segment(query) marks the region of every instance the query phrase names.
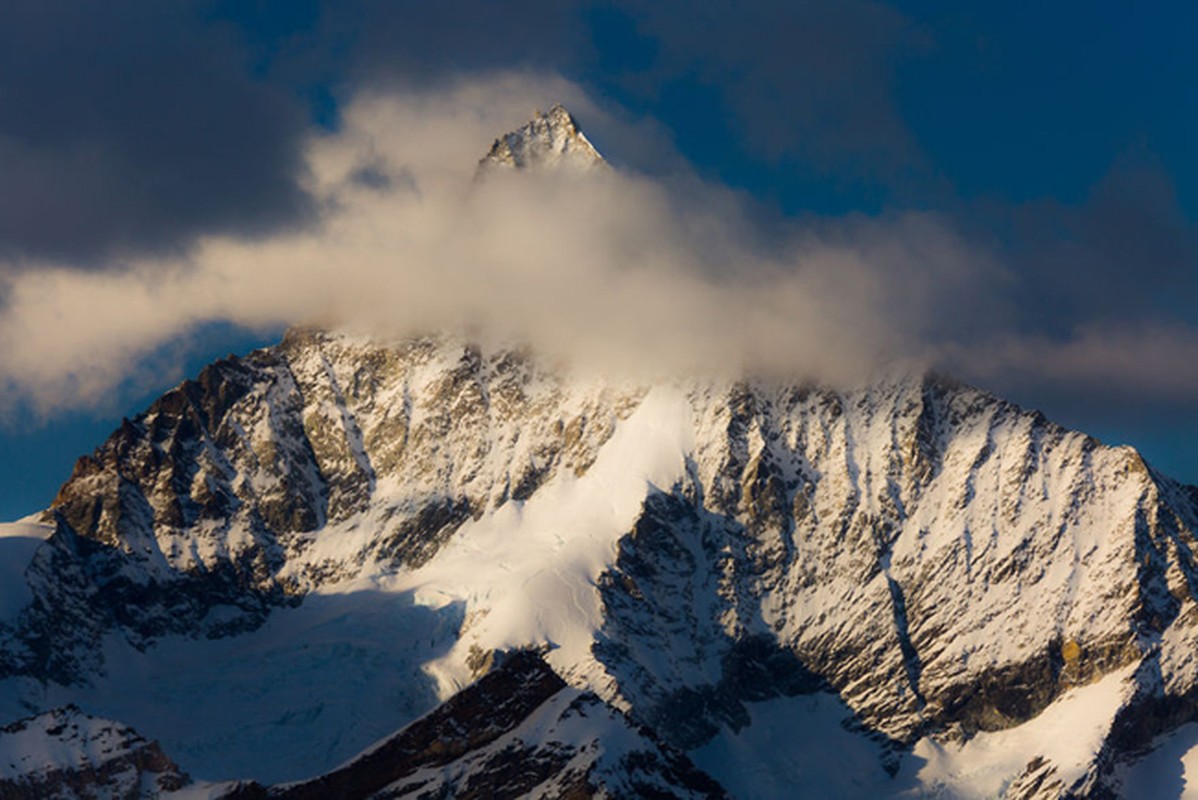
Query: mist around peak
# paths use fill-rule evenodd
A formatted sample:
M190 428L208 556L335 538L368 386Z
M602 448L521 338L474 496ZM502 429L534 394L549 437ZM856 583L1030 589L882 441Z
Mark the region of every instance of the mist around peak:
M528 342L552 356L631 373L755 369L806 377L842 379L862 374L881 360L921 356L924 324L939 292L968 278L964 268L973 254L932 216L908 215L889 220L848 220L825 229L765 231L753 220L747 198L680 168L652 178L634 170L516 170L476 183L473 171L498 131L520 131L521 116L548 98L562 98L618 145L642 124L596 104L567 82L504 74L433 90L363 94L347 107L340 131L312 134L305 152L308 189L323 210L319 224L265 239L206 238L182 258L133 260L118 270L84 273L51 264L11 277L0 323L0 338L23 343L0 354L8 403L25 401L44 413L93 403L138 369L147 355L205 322L222 321L253 328L302 323L347 324L392 335L432 329L469 327ZM561 106L524 129L567 134L571 146L594 151Z
M782 218L763 214L750 196L695 174L655 123L597 101L563 78L499 73L420 88L394 87L363 92L347 104L337 131L312 131L304 149L304 188L322 211L313 224L258 239L209 235L179 257L141 257L95 272L52 263L15 271L4 279L0 340L20 344L0 350L1 411L25 408L44 416L105 401L121 383L146 378L151 356L166 347L187 350L189 333L211 322L262 330L297 324L346 325L387 337L443 329L474 331L531 346L551 358L600 371L647 378L701 372L839 384L861 382L880 369L934 367L993 386L1015 375L1033 382L1064 375L1102 384L1130 369L1148 392L1161 379L1163 393L1196 391L1150 361L1094 359L1094 333L1063 341L1020 331L1015 277L997 253L964 235L947 216L933 212ZM1186 331L1103 329L1101 351L1114 342L1130 353L1145 335L1186 352ZM542 168L606 163L611 169ZM560 102L529 120L529 110Z

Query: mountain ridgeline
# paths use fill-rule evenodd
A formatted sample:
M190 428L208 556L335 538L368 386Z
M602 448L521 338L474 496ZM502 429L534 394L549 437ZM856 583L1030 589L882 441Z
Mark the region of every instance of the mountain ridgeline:
M1198 491L1159 475L1130 448L1109 446L942 375L890 375L856 389L696 378L649 385L578 376L523 349L497 347L449 334L382 341L335 330L295 328L279 345L217 362L160 398L79 463L41 520L47 535L24 569L29 601L0 621L0 676L27 713L47 712L50 699L96 697L125 655L150 662L182 640L190 647L273 647L277 626L339 596L405 606L385 623L414 649L409 705L393 704L392 729L410 726L332 772L370 742L334 735L324 722L245 701L245 720L277 716L323 746L326 760L280 769L295 784L211 783L228 796L719 796L742 793L766 756L735 748L780 715L787 731L819 724L809 710L826 701L840 710L834 727L860 744L878 768L860 767L849 784L791 782L792 796L917 795L1039 797L1122 795L1138 760L1156 739L1198 720ZM482 170L600 159L561 106L497 141ZM1067 715L1100 690L1106 704L1089 701L1080 757L1050 745L1028 752L977 746ZM224 762L195 757L203 780L251 779L258 775L216 774ZM128 723L157 736L164 722L130 704ZM403 626L421 608L438 619L431 633ZM782 790L764 778L747 791L763 797ZM161 757L173 781L190 781ZM0 774L17 787L27 773ZM0 730L0 767L9 740Z

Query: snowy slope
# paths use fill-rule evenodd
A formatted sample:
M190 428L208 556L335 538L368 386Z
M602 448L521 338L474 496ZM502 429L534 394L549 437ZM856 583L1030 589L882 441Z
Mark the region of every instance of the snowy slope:
M773 800L804 796L841 800L869 797L924 797L979 798L1035 796L1056 797L1068 789L1085 797L1094 787L1089 783L1106 736L1130 689L1128 670L1122 670L1088 686L1073 688L1028 723L1009 729L979 734L967 740L946 740L930 737L919 740L893 776L884 767L884 753L879 743L855 731L851 712L837 699L823 692L766 703L749 703L751 723L739 731L724 730L711 741L692 753L692 758L725 786L734 796ZM1132 797L1168 797L1168 792L1135 793Z
M1160 738L1151 751L1120 766L1112 783L1121 796L1149 798L1153 797L1193 799L1198 797L1198 724L1190 722Z
M53 532L52 526L31 521L0 524L0 598L0 624L14 617L33 599L24 573L33 560L35 551Z

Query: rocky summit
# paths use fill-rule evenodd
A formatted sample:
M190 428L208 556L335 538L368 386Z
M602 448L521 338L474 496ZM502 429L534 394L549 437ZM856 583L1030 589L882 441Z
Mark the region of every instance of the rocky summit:
M496 139L491 149L479 162L477 176L482 177L491 172L505 170L539 170L543 169L585 171L606 166L606 162L578 127L572 115L560 103L552 106L548 113L537 111L532 120L520 128Z
M239 797L1141 797L1164 753L1198 744L1198 541L1198 490L1163 477L1128 447L1113 447L939 374L887 374L856 388L699 378L642 383L581 375L526 350L450 333L389 339L330 329L294 328L279 345L214 363L124 423L94 454L81 458L49 510L0 531L14 588L0 606L0 714L24 721L0 730L0 788L52 781L60 797L218 796ZM483 162L522 168L535 159L600 158L561 106L498 141ZM82 758L90 733L61 742L62 717L108 720L112 769ZM13 760L42 740L38 763Z

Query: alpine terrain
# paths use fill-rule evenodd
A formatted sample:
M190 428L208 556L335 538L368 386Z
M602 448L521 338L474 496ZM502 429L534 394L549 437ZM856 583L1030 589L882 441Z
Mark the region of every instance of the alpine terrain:
M214 363L121 425L94 454L83 457L45 512L0 531L0 797L384 797L1178 797L1198 784L1198 492L1159 474L1129 447L1111 447L941 374L887 374L855 389L696 377L644 385L580 374L529 351L451 332L391 339L339 329L293 328L279 345ZM605 167L566 109L558 106L498 140L480 164L478 178L519 179L521 169Z

